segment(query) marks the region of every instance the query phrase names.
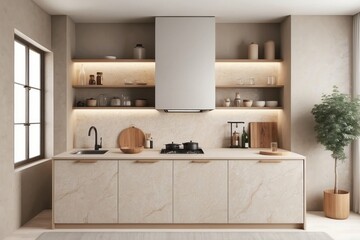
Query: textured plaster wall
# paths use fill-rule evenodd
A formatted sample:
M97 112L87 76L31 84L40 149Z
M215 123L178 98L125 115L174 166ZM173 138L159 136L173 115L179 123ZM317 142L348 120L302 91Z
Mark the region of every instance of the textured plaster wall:
M75 25L69 17L65 16L52 16L52 48L54 55L54 99L56 112L54 110L54 154L57 154L72 148L73 142L73 118L72 113L73 91L71 82L72 80L72 58L75 47Z
M51 17L31 1L27 0L2 0L0 3L0 48L1 55L0 60L0 100L1 104L0 125L0 145L3 149L0 160L0 239L2 239L25 222L35 215L42 209L50 207L51 179L49 173L51 165L50 162L44 162L36 166L29 168L15 170L13 160L13 146L14 142L13 133L13 68L14 56L13 52L14 46L14 35L15 31L23 36L26 36L32 39L34 44L38 44L47 49L51 49Z
M324 147L316 142L314 130L313 131L314 123L313 117L310 112L315 103L319 103L321 98L322 93L331 93L333 85L337 85L340 91L346 93L351 93L352 35L352 16L291 16L291 150L307 156L307 210L322 210L322 190L333 187L334 176L333 171L334 165L329 151L325 151ZM346 190L351 190L351 156L348 148L346 152L349 159L345 163L340 165L340 188Z
M133 125L143 130L144 133L151 133L154 139L154 148L164 148L164 144L173 142L178 143L187 142L191 140L199 143L201 147L205 148L222 147L228 147L230 142L230 128L226 121L244 121L247 123L251 121L277 121L277 110L269 110L261 111L261 114L253 110L218 110L202 113L166 113L155 110L93 110L89 111L85 110L76 110L75 113L76 118L74 147L94 147L94 136L87 136L88 130L92 124L98 128L98 137L103 137L103 147L118 147L117 139L119 134L123 129Z

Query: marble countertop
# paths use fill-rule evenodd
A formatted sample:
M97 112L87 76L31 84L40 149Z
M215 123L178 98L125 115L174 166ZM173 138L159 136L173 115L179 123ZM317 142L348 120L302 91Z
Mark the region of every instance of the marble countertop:
M278 150L281 151L287 152L285 155L277 156L262 155L258 153L261 150L270 150L268 149L252 148L246 149L224 148L203 148L204 154L160 154L160 149L145 149L141 152L136 154L126 154L122 152L119 148L105 148L101 150L109 150L104 154L92 154L84 155L72 154L72 153L82 149L75 149L57 155L52 158L58 160L66 160L73 159L78 160L85 159L108 160L134 160L141 159L146 160L146 159L169 160L190 160L197 159L220 160L249 160L266 159L289 160L302 160L306 157L296 153L295 153L280 149Z

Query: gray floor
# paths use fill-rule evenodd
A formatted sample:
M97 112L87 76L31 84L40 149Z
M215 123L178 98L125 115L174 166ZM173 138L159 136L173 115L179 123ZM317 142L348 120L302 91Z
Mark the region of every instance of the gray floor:
M154 232L84 232L47 232L39 236L36 240L333 240L326 233L318 232L239 232L235 233L227 232L178 232L158 233Z

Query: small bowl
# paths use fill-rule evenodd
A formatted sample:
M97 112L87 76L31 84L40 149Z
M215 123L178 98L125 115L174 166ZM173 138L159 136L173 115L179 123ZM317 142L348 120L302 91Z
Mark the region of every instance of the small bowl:
M130 154L134 154L139 153L145 148L142 146L138 147L132 147L134 148L126 147L120 147L120 149L123 153Z
M147 100L145 99L136 99L135 102L135 106L138 107L145 107L147 104Z
M254 101L254 107L264 107L265 105L265 101Z
M265 106L268 107L277 107L278 105L278 101L266 101Z
M243 102L244 107L251 107L253 103L253 101L252 100L244 99Z

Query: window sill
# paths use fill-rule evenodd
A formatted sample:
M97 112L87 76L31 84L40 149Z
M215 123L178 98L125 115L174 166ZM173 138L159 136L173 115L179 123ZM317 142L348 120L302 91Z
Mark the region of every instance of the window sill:
M49 159L42 159L26 164L15 168L15 172L20 172L28 169L33 167L44 163L48 161L51 161L50 157Z

